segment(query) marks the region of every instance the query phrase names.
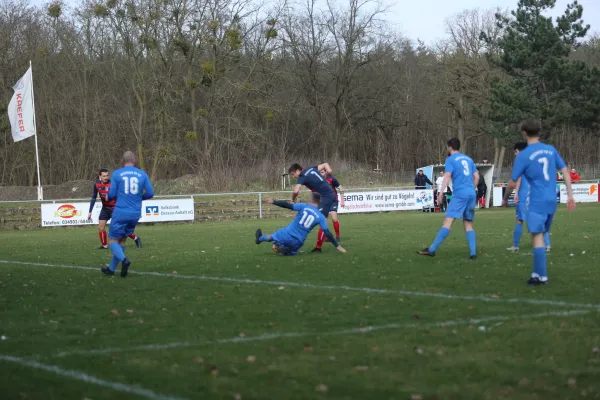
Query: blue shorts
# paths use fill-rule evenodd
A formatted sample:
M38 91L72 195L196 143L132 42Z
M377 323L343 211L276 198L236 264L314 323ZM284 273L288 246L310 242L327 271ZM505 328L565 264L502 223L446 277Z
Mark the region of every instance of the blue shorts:
M521 201L515 205L516 213L516 220L521 221L525 221L527 216L527 209L526 205L522 202Z
M550 214L542 213L535 212L530 210L527 214L526 219L528 231L533 234L549 232L554 218L554 213Z
M287 255L294 255L298 253L299 249L303 246L304 242L290 235L289 231L287 227L279 230L275 232L271 235L272 240L279 245L280 250L280 254Z
M135 228L140 218L132 219L120 219L113 217L110 225L108 237L116 240L125 238L130 235L134 233Z
M449 203L445 214L447 218L461 219L468 221L473 221L476 202L476 197L474 191L473 194L469 195L465 197L458 195L454 195Z
M318 207L320 212L327 218L331 210L332 211L337 211L337 204L338 202L337 198L333 197L329 197L321 196L321 199ZM335 203L335 209L333 209L334 205Z

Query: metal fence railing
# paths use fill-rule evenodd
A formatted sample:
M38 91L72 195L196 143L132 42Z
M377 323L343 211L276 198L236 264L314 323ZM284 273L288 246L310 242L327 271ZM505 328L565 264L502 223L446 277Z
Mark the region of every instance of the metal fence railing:
M263 198L276 197L286 195L291 198L292 190L286 190L284 191L265 191L243 192L209 193L182 194L166 195L158 195L153 198L158 199L193 198L196 204L204 201L208 199L222 198L223 201L239 199L238 200L255 201L258 206L258 218L263 218ZM0 205L17 205L29 204L34 205L53 203L86 202L90 201L89 197L85 198L70 198L37 200L18 200L0 201ZM414 186L380 186L382 187L359 188L345 188L345 192L383 191L392 190L415 190ZM305 194L310 193L310 191L304 190L300 192Z

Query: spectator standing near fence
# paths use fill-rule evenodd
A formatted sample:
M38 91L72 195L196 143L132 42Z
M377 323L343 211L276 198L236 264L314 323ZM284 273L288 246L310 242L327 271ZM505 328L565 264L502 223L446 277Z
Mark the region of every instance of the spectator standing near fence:
M434 195L434 199L436 203L440 209L443 213L446 209L447 203L447 199L446 194L447 196L448 192L449 187L446 187L445 191L443 192L442 201L440 204L438 201L438 195L442 189L444 177L444 171L440 171L440 175L439 176L436 180L436 189Z
M580 181L581 179L580 175L577 173L575 168L572 168L570 172L571 181L573 182L576 181Z
M419 170L414 180L415 185L415 189L426 189L426 184L428 184L432 186L434 186L432 182L429 179L424 173L423 170Z
M484 179L484 178L483 174L480 174L480 178L477 187L477 197L479 205L481 208L485 208L485 200L487 192L487 185Z

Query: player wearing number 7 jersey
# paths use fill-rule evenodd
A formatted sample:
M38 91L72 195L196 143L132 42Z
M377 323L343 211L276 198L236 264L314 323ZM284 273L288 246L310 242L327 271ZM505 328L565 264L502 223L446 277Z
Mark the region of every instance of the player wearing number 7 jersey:
M524 177L529 184L529 190L528 199L519 199L528 203L525 219L529 231L532 235L533 247L533 271L527 283L534 286L547 284L548 280L546 269L546 246L544 240L544 234L549 232L557 206L556 201L556 173L558 169L563 172L565 185L567 189L568 197L567 205L569 210L573 210L575 206L569 173L563 160L556 149L552 146L540 142L539 137L541 130L541 122L537 120L524 120L519 127L528 143L527 147L518 153L515 161L508 186L502 204L506 206L510 195L515 188L519 179Z
M275 242L276 246L273 248L278 248L281 255L290 256L295 255L303 245L310 231L318 224L334 247L345 254L346 250L336 242L333 236L327 227L326 218L317 207L321 201L321 194L314 192L311 196L309 204L300 203L296 204L280 201L275 201L271 199L266 200L267 203L290 209L298 212L294 220L288 226L277 231L269 235L263 235L262 230L258 229L256 232L256 245L265 242Z
M122 263L121 274L122 278L126 276L131 262L125 257L124 246L127 236L133 233L141 215L142 201L154 197L154 192L146 172L135 167L137 159L133 152L128 151L123 154L123 168L114 171L108 195L109 200L116 199L116 203L112 217L109 233L110 248L113 254L109 268L102 268L102 272L108 275L113 275L118 264Z
M469 157L459 152L460 148L460 142L458 138L453 138L447 141L449 155L446 160L445 168L445 172L441 188L439 192L438 204L441 204L443 195L451 178L453 185L453 196L451 201L448 206L443 224L431 246L417 253L426 256L435 256L435 253L440 244L447 238L454 220L462 218L466 233L471 259L476 259L476 236L473 227L474 212L476 203L476 189L479 179L479 173L472 159Z

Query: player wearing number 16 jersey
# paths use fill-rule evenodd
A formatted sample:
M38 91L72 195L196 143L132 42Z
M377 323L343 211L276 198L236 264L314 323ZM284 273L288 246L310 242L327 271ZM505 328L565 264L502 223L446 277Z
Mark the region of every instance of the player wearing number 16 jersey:
M133 233L141 215L142 201L154 197L154 192L146 172L135 167L137 159L133 152L128 151L123 154L123 168L114 171L108 195L108 200L116 199L116 204L113 213L109 232L110 246L113 256L109 268L102 268L102 272L108 275L113 275L117 265L122 263L121 276L125 277L131 263L124 254L124 246L127 236Z
M99 195L102 202L102 207L98 219L99 221L98 228L101 245L98 249L107 249L108 245L106 227L107 221L111 219L115 204L115 199L108 201L108 194L110 187L110 183L109 174L107 169L103 168L99 170L98 179L95 184L89 207L88 220L92 220L92 213L97 198ZM129 236L135 243L138 248L142 247L141 239L133 233Z
M459 152L460 146L460 141L456 138L452 138L447 142L449 155L446 161L445 168L445 172L441 188L438 195L438 204L442 203L442 197L451 178L453 185L453 196L451 201L448 206L442 228L439 231L432 245L418 253L425 256L435 256L435 253L440 244L448 237L452 225L455 219L463 219L471 259L476 258L476 236L473 227L474 212L476 203L476 189L479 179L479 173L472 159L469 157Z
M311 194L311 199L309 204L293 204L281 201L275 201L271 199L266 200L267 203L290 209L298 212L294 220L288 226L277 231L269 235L263 235L262 230L258 229L256 232L256 245L265 242L275 242L281 255L291 256L296 254L303 245L308 235L313 228L319 225L330 242L340 251L345 253L347 251L336 242L333 236L327 227L326 218L317 207L321 201L321 195L315 192Z

